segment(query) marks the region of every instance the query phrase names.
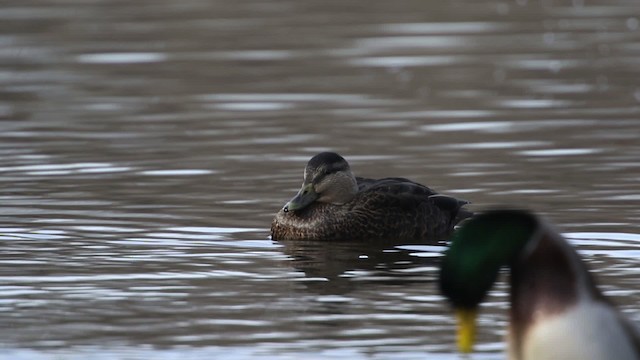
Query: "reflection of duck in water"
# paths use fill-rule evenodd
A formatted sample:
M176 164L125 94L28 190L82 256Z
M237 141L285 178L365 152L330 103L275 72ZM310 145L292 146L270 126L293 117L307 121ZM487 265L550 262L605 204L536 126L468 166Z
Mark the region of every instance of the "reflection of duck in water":
M415 272L403 270L421 267L425 269L436 269L439 262L440 257L430 256L416 256L416 250L403 249L394 247L386 242L378 242L346 241L332 242L320 240L278 240L278 244L283 246L282 251L289 256L286 264L304 273L307 280L302 283L308 291L320 294L346 294L356 289L367 288L378 288L380 284L393 285L405 285L416 283L422 287L425 282L434 282L437 276L437 272L428 270Z
M459 221L472 214L460 208L468 202L444 195L440 195L427 187L403 178L368 179L354 176L346 160L336 153L324 152L313 157L305 167L302 189L277 214L272 223L271 231L273 240L291 239L328 240L385 240L434 242L446 238Z
M547 223L529 212L513 210L496 210L479 215L465 223L454 236L451 245L442 263L440 275L440 288L456 309L459 322L458 343L461 350L467 352L471 350L475 329L475 315L480 304L495 281L502 266L510 267L510 294L509 359L595 359L603 360L640 359L640 338L632 326L603 296L575 250Z

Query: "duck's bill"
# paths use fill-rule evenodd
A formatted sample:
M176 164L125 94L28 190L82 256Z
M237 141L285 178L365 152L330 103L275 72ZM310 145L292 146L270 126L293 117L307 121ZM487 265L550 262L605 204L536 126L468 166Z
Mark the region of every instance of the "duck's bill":
M457 334L457 343L459 351L463 353L470 353L473 349L473 345L475 341L477 309L456 308L455 313L458 325Z
M312 184L307 184L302 187L295 197L290 200L284 207L285 212L298 210L304 208L312 203L316 200L318 196L314 190Z

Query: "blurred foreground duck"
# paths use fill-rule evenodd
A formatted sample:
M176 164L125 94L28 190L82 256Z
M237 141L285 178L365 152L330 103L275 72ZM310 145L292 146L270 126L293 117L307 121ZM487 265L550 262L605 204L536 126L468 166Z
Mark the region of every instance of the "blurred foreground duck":
M427 187L404 178L368 179L354 176L346 160L338 154L331 152L323 152L313 157L305 167L302 188L276 215L271 226L272 238L276 240L382 240L435 242L447 238L456 224L472 214L461 207L469 202L438 194Z
M462 352L471 352L475 333L475 318L478 307L495 281L501 267L505 266L510 268L510 322L508 334L509 359L516 360L574 360L623 360L640 358L640 343L637 331L603 296L596 286L592 277L576 252L551 225L529 212L517 210L493 210L479 215L467 221L456 233L441 265L440 287L455 309L458 322L458 346Z

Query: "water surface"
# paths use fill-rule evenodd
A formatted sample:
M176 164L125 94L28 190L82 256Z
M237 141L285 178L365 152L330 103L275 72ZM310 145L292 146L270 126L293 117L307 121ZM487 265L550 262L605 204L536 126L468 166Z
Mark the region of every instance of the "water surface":
M470 200L474 210L505 204L533 209L552 220L578 249L605 292L635 323L640 323L639 247L640 115L640 7L629 1L564 2L498 1L197 1L7 1L0 12L0 334L0 358L13 359L300 359L456 359L453 319L434 283L442 247L403 244L383 245L350 243L274 242L268 239L270 222L277 210L298 190L305 162L318 151L331 150L344 154L357 175L371 177L402 176L421 182L443 193ZM482 312L480 341L473 359L502 359L507 286L501 281Z

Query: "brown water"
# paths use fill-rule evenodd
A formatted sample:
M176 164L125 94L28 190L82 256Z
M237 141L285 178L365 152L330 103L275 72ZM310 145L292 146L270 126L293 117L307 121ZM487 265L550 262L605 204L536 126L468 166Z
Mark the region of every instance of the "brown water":
M640 8L636 1L375 1L46 1L18 0L2 2L0 21L0 358L13 359L448 359L455 358L453 319L434 285L441 248L425 246L376 247L359 244L275 243L267 239L271 217L298 189L304 164L314 153L328 149L343 153L358 176L404 176L472 202L475 210L501 203L531 208L547 216L571 239L597 276L603 289L633 321L640 322L640 206ZM504 284L500 284L482 314L478 359L501 359L506 303Z

